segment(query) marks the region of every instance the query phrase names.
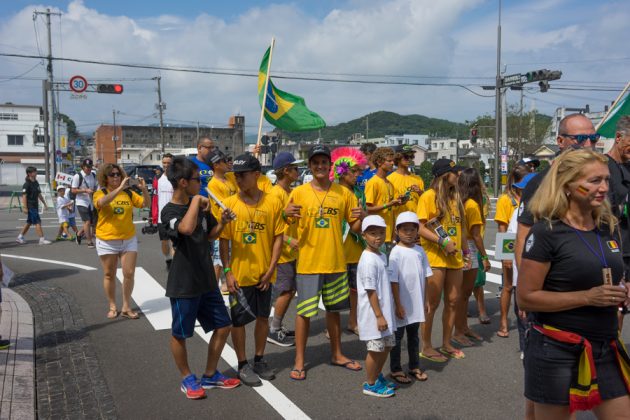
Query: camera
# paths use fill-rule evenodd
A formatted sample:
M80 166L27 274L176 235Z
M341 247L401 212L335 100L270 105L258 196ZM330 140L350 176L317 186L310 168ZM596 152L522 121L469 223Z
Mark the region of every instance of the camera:
M146 222L145 226L143 226L141 230L142 234L145 234L150 235L158 233L158 226L154 224L153 223L151 218L143 218L143 222L144 220Z

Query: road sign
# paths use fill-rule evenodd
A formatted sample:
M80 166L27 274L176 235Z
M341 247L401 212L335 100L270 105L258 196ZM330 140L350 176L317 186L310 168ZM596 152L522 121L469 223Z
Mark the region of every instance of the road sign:
M62 155L62 151L58 149L57 151L56 149L56 154L57 156L61 156Z
M76 75L71 78L69 82L69 86L71 90L72 91L76 93L80 93L84 92L87 88L88 87L88 83L86 79L82 76L78 75Z
M55 159L55 160L57 163L61 163L62 161L62 160L61 156L57 156Z

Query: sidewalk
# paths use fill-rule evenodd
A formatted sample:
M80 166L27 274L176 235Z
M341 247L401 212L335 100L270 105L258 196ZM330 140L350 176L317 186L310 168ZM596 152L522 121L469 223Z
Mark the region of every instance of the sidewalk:
M2 317L0 321L0 335L5 339L10 339L11 344L8 349L0 350L0 419L32 419L36 418L35 391L34 334L33 315L29 306L23 298L11 289L3 288L0 306Z

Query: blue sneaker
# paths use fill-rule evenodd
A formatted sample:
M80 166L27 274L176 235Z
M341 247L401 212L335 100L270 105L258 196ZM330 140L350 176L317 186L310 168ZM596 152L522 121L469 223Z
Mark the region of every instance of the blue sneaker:
M210 377L203 375L200 382L201 387L205 389L221 388L222 389L230 389L238 387L242 382L238 379L234 378L230 378L222 374L217 370L214 375Z
M395 391L394 390L382 385L379 381L376 381L374 385L369 385L366 381L363 385L363 394L376 397L382 398L386 398L391 397L395 395Z
M189 399L201 399L206 397L205 391L200 385L196 375L192 374L183 379L180 390L187 395L185 396Z
M388 388L395 390L399 388L399 386L395 383L386 379L381 372L378 377L376 383L380 383L380 384L385 386Z

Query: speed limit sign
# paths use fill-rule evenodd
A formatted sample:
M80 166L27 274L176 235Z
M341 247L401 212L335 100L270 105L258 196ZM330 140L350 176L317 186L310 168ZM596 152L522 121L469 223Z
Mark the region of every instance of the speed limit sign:
M71 90L72 91L76 93L80 93L84 92L87 88L88 87L88 83L86 79L82 76L78 75L76 75L71 78L69 82L69 86Z

